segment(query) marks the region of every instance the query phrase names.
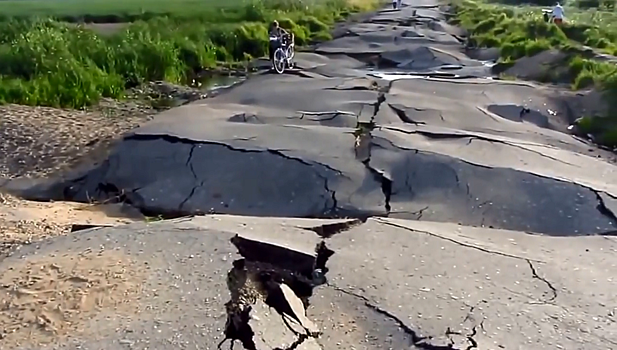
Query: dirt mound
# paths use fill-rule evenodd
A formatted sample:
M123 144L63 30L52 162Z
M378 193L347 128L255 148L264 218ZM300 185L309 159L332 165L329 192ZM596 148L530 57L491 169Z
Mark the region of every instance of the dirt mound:
M0 125L0 177L31 176L43 176L68 169L87 154L103 149L114 139L148 119L153 111L138 105L129 103L123 104L108 102L91 111L66 110L44 107L35 107L16 105L9 105L0 107L1 120Z
M494 73L498 74L504 78L509 79L513 78L531 81L543 82L565 87L567 89L555 89L555 93L558 97L554 98L555 101L565 106L567 112L564 119L568 124L572 124L577 119L583 116L595 116L608 114L607 104L602 97L602 93L594 89L571 91L570 87L573 77L569 64L572 54L557 50L548 50L530 57L523 57L517 60L513 63L503 64L498 64L493 67ZM599 60L607 60L609 59L593 52L588 54Z
M79 229L94 226L114 226L139 221L144 219L136 210L127 206L112 204L95 205L90 204L63 202L50 202L46 203L26 201L12 196L0 193L0 261L6 256L20 247L44 239L64 235Z
M14 264L0 276L0 322L3 326L0 332L4 350L28 345L37 346L71 336L90 332L87 321L97 314L110 310L116 315L130 317L138 312L139 304L138 297L145 274L144 266L137 264L119 251L86 251L79 253L67 253L61 256L50 255L32 258L20 264Z
M567 70L567 62L569 55L558 50L547 50L530 57L522 57L512 64L498 65L494 66L494 71L499 74L509 77L513 77L526 80L559 83L569 83L571 77Z

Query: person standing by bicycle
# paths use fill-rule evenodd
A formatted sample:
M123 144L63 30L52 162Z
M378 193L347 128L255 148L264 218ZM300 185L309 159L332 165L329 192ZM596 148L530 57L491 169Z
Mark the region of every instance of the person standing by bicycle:
M561 25L563 22L564 14L564 10L560 3L558 2L557 2L552 11L552 16L553 22L557 25Z
M269 32L269 58L272 63L274 57L274 53L278 47L280 47L282 40L283 35L289 35L287 31L279 26L278 21L274 20L271 24Z

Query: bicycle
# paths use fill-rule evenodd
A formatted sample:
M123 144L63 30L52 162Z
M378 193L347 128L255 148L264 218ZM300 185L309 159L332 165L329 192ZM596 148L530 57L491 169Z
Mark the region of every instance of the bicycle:
M552 23L553 20L552 11L551 9L542 9L543 18L545 22L550 23Z
M292 60L295 54L294 49L295 45L293 35L284 35L280 40L280 44L274 52L272 61L272 65L277 73L280 74L284 73L286 67L292 67ZM277 38L271 37L270 40L274 40L279 41Z

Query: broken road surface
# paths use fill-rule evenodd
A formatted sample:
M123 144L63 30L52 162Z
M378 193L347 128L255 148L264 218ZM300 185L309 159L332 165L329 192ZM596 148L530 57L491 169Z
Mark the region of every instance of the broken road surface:
M617 201L617 167L588 144L558 131L565 118L567 107L545 88L528 83L492 80L488 65L461 55L455 29L445 23L441 9L429 2L395 11L382 11L360 23L347 24L347 34L317 46L314 52L297 54L298 71L285 75L259 74L210 98L164 112L150 122L128 134L103 164L60 180L19 189L26 198L83 201L121 199L148 214L170 217L203 213L298 217L367 217L377 215L408 219L448 222L561 236L601 233L617 229L612 202ZM372 53L379 66L371 70L357 52Z
M211 349L230 341L236 349L483 349L617 349L616 258L617 168L606 153L561 132L569 107L549 89L532 84L488 79L491 68L460 53L459 31L445 23L443 11L433 0L423 0L394 11L385 10L339 28L334 40L318 45L313 52L297 53L298 70L286 75L259 74L210 98L167 111L125 136L105 162L90 169L49 181L11 180L1 186L28 199L112 202L116 199L148 216L175 217L206 212L214 215L80 230L71 234L25 246L0 262L0 349Z
M617 282L614 278L617 242L600 236L562 238L527 235L517 232L460 226L455 224L376 218L361 224L352 224L324 241L333 253L326 262L326 282L308 289L306 317L323 333L318 337L305 337L297 349L446 349L450 343L454 349L484 349L613 348L617 339L614 292ZM222 340L226 321L225 306L230 296L225 280L234 260L247 259L256 247L264 253L272 253L274 248L247 244L242 257L229 241L236 235L277 248L282 259L272 258L271 266L294 260L298 265L284 267L300 276L307 262L315 260L313 248L323 239L310 230L318 226L326 227L336 221L242 217L210 216L87 230L47 242L22 248L20 255L7 258L0 265L7 273L0 277L3 287L10 284L20 286L22 293L5 290L12 303L0 312L3 328L15 330L2 336L3 349L36 349L52 340L57 341L51 348L113 349L118 348L145 349L212 348ZM286 327L275 309L258 300L252 307L250 324L254 334L251 338L259 349L286 349L300 338ZM39 302L47 295L37 286L51 281L59 285L55 295L58 301L79 290L83 292L83 304L65 304L62 313ZM107 299L96 291L106 285L124 292L120 299ZM31 311L54 322L39 324L29 317ZM90 297L100 297L100 309L88 308ZM27 285L28 272L36 274L39 282ZM285 277L292 290L300 288L289 277ZM76 259L81 259L79 267L73 266ZM7 312L19 317L7 319ZM57 331L52 338L51 325ZM55 263L55 269L44 268ZM89 284L77 278L90 279Z

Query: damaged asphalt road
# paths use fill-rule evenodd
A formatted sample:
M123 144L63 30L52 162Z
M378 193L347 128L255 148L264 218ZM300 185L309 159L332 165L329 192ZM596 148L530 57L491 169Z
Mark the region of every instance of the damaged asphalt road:
M15 180L2 186L29 199L123 202L142 210L142 214L176 219L84 230L25 247L0 262L0 270L11 271L29 264L44 264L56 272L58 257L92 255L92 266L103 270L109 266L95 261L105 251L112 253L125 278L112 287L128 284L133 292L88 314L61 313L56 330L75 329L74 333L57 331L51 344L36 342L50 330L36 323L22 339L0 328L0 349L211 349L215 347L252 350L495 349L604 349L617 347L615 289L617 242L601 233L617 231L617 168L585 143L557 131L557 118L545 110L561 112L552 95L530 84L489 80L487 66L460 53L459 32L445 23L442 9L433 0L422 0L397 11L381 11L359 23L348 23L332 41L318 45L312 53L297 53L298 72L283 75L259 74L210 98L166 111L121 140L104 163L60 179L44 181ZM0 289L0 303L30 293L15 293L10 282ZM66 280L69 291L54 291L57 297L69 295L86 276ZM413 79L390 79L384 72L407 72Z
M57 338L53 349L68 348L109 349L129 343L131 349L185 349L226 347L235 339L235 349L349 349L370 350L378 348L435 350L444 349L483 349L612 348L617 335L611 316L615 305L612 291L617 287L613 278L616 244L599 236L560 238L521 234L517 232L460 226L453 224L379 218L360 223L354 220L285 219L220 215L205 216L85 230L68 237L60 237L39 246L28 246L0 263L1 268L17 266L21 261L89 251L94 247L100 251L112 250L132 260L132 267L147 266L148 271L140 285L141 294L135 300L136 314L124 315L121 327L109 321L109 313L98 313L88 320L89 330ZM241 299L251 307L233 322L226 315ZM22 346L7 349L39 349L37 345L22 342ZM9 333L5 345L15 344ZM327 232L325 239L315 232Z
M498 228L559 236L598 234L617 230L615 215L617 196L617 167L589 150L589 146L551 127L558 121L546 110L560 111L553 98L530 84L483 79L490 73L483 64L459 53L455 30L445 23L440 9L427 3L420 8L407 7L400 11L384 11L362 23L349 23L348 34L317 46L314 53L297 53L298 73L282 75L260 74L214 97L167 111L125 137L102 165L77 174L16 191L27 198L40 200L123 201L140 209L145 215L169 217L209 213L242 215L328 218L385 216L408 219L458 223L462 225ZM384 73L393 70L417 75L412 79L391 80L378 71L383 66ZM366 60L353 52L376 52L377 66L368 71Z
M315 119L274 118L271 125L266 115L260 117L266 124L228 122L229 115L237 111L219 110L218 98L233 100L235 95L248 96L252 79L243 84L203 105L186 106L184 123L170 112L126 137L102 166L67 181L30 188L22 194L34 199L106 200L117 197L120 191L129 202L148 214L170 217L203 213L267 216L308 217L350 217L365 218L373 215L456 223L556 235L584 235L613 231L616 227L613 211L596 192L602 192L606 198L615 198L617 179L614 165L568 150L478 131L467 131L413 124L398 118L404 111L387 108L388 93L365 90L328 91L330 99L344 102L332 111L349 109L359 117L354 127L321 125L346 114L332 112L335 117ZM288 90L310 86L305 78L283 77ZM384 115L394 115L400 122L379 124ZM274 78L268 76L253 78L256 83L265 83ZM326 80L315 85L333 86L339 82ZM207 116L213 119L205 123L199 121ZM598 172L587 172L593 166Z
M167 112L125 138L102 166L68 180L29 188L21 194L34 199L107 200L121 197L147 214L169 217L203 213L300 217L358 217L381 216L447 222L555 235L587 235L615 230L614 205L604 205L615 200L617 177L614 165L581 153L583 146L570 137L568 147L560 148L552 145L564 143L569 136L531 124L516 123L516 127L536 128L533 139L515 138L510 123L504 135L495 133L496 128L432 126L427 118L420 124L408 108L389 106L390 98L399 101L397 82L376 86L366 78L344 79L310 79L291 76L254 78L216 98ZM306 100L296 100L288 91L303 90L312 93L331 111L317 117L306 118ZM254 83L285 87L276 98L262 96L250 85ZM242 122L235 118L241 107L258 116L261 123ZM547 133L547 145L537 142L537 133ZM343 83L347 87L322 93ZM229 105L238 99L247 105ZM352 125L349 115L355 115L356 122ZM259 104L262 99L275 107ZM334 123L339 118L344 118L342 123Z

